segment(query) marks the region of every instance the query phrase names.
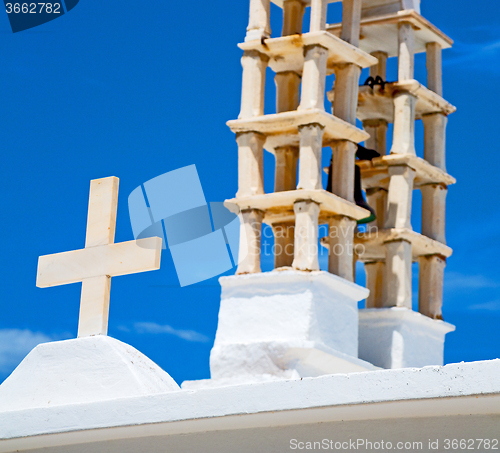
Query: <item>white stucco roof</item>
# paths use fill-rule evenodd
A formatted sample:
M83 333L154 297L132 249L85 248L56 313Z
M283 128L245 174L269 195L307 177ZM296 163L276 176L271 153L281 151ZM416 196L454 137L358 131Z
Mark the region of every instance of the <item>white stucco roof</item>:
M178 390L179 386L175 382L165 371L136 349L111 337L99 335L95 336L41 344L35 347L0 387L0 413L7 413L11 411L31 410L37 408L47 408L116 400L119 398L144 396Z
M0 452L104 441L235 429L297 425L305 423L357 420L383 420L381 419L492 414L500 415L500 360L479 362L453 364L442 367L435 366L418 369L403 369L332 375L289 381L280 381L197 390L173 390L170 386L164 393L154 393L66 404L62 401L30 408L24 399L17 408L14 399L0 405ZM0 386L0 401L5 396L4 385ZM83 368L78 371L89 377Z

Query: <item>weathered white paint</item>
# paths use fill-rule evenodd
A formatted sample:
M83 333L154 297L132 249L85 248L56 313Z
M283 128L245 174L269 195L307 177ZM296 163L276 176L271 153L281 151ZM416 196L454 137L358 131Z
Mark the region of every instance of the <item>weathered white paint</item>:
M356 124L356 117L358 102L359 80L361 69L359 66L352 64L344 64L336 66L335 71L335 90L337 90L337 96L335 96L333 103L333 114L339 118L354 125Z
M360 253L358 260L365 262L385 260L385 244L389 242L404 240L412 244L412 260L415 261L422 256L437 254L447 257L452 256L452 249L440 242L431 239L423 235L408 229L388 229L378 230L368 233L359 233L355 235L355 244L362 244L363 248L360 247L355 250Z
M418 13L420 13L420 0L363 0L363 6L362 13L363 17L375 17L397 12L402 11L413 9Z
M363 39L360 40L359 48L365 52L370 53L377 51L382 51L387 53L389 57L397 56L399 48L398 37L399 32L398 29L400 23L407 22L411 23L414 27L414 40L415 44L414 49L415 53L419 53L426 52L426 45L431 42L436 42L440 44L443 50L449 48L453 45L453 40L417 12L413 10L405 10L379 16L362 17L361 26ZM327 26L327 31L336 36L340 36L342 25L339 23Z
M384 307L404 307L411 310L412 306L412 244L405 240L398 240L385 243L386 255L385 273L383 278L385 283L382 303ZM371 346L374 349L382 348L379 343L376 348L373 343Z
M198 441L198 448L210 439L209 432L217 432L219 444L232 430L257 429L241 447L241 451L284 451L279 449L262 450L265 444L257 442L264 432L262 428L272 428L273 435L266 439L276 443L277 427L289 426L284 436L289 436L303 423L312 429L314 423L321 423L325 428L323 435L334 432L345 437L350 431L348 421L366 421L363 425L372 434L374 429L383 435L391 425L400 428L391 435L401 436L401 426L398 422L406 419L413 432L416 423L424 417L431 417L432 425L447 429L446 434L453 435L457 432L450 426L466 427L473 424L475 433L492 436L498 433L498 423L500 407L500 359L482 362L453 364L442 367L434 366L421 369L388 370L318 377L292 381L270 382L192 391L184 391L90 403L0 412L0 452L7 452L60 445L88 444L92 442L107 441L108 447L121 438L128 443L136 439L142 451L158 451L152 444L156 436L160 440L168 439L160 436L181 436L180 440L186 441L189 437L183 434L205 433ZM485 415L482 425L474 423L474 416ZM85 445L78 445L78 448L87 450ZM222 451L234 451L234 446ZM179 445L176 451L185 451ZM241 436L242 431L234 431Z
M242 197L256 195L264 193L263 182L264 177L263 168L263 146L265 139L263 135L254 132L238 133L236 138L238 146L238 188L237 197Z
M442 319L443 290L444 278L444 272L446 264L446 260L443 256L437 255L431 255L429 256L424 256L419 259L419 312L433 319Z
M226 123L234 133L253 132L258 132L266 136L265 148L272 153L277 146L298 146L299 142L299 128L311 124L320 124L324 129L323 146L327 146L328 142L332 140L349 140L358 143L365 140L370 137L367 133L351 124L344 121L323 110L310 108L306 110L282 112L283 113L264 115L244 120L231 120Z
M301 73L303 69L305 58L305 53L304 51L307 46L320 46L326 49L327 57L327 73L331 74L336 64L350 63L355 64L363 68L371 66L377 63L376 58L363 51L356 47L325 31L316 31L299 35L283 36L267 39L263 43L260 39L248 42L238 44L238 47L245 51L256 51L269 57L269 65L271 69L277 73L285 71L293 71Z
M283 17L282 36L287 36L302 33L303 18L305 10L305 4L300 0L284 0L282 8L283 8Z
M328 53L327 49L318 45L311 45L304 47L305 57L303 69L301 88L301 95L300 104L297 110L312 109L317 109L324 110L326 74L326 70Z
M270 193L262 195L226 200L225 205L229 210L238 214L236 206L242 211L248 209L257 209L265 212L264 218L264 222L273 223L273 213L270 208L274 208L277 211L289 211L293 212L294 203L298 201L310 200L322 206L320 216L324 214L325 218L334 215L344 215L356 220L364 218L369 215L368 211L356 205L322 189L315 190L299 189L301 190L286 191Z
M310 25L309 32L315 32L325 30L326 26L327 4L328 4L327 0L310 0L311 4L310 21Z
M422 195L422 234L442 243L446 245L445 230L445 220L447 187L439 184L428 184L420 187Z
M275 74L276 96L276 112L278 113L296 110L300 101L300 90L301 76L297 72L291 71L286 71Z
M393 144L391 150L391 154L405 154L416 155L415 146L415 133L416 97L407 92L396 93L393 100L394 107Z
M383 306L384 285L385 265L385 261L371 261L365 263L366 287L371 291L365 302L365 308L382 308Z
M240 222L239 265L238 263L237 274L255 273L261 271L260 261L261 251L261 237L262 219L263 215L262 211L252 209L247 210L242 210L239 216Z
M436 42L432 42L427 44L427 88L435 92L441 96L443 95L442 76L442 49L440 44Z
M294 259L294 250L295 222L293 220L286 222L278 222L272 225L275 242L275 269L283 267L291 267Z
M413 188L418 188L427 184L440 184L448 186L456 183L456 179L451 176L441 169L432 165L427 161L421 158L407 154L393 154L373 159L372 161L358 161L357 164L361 170L364 188L383 188L388 189L388 184L389 180L388 173L388 167L395 166L408 166L416 171Z
M342 24L341 39L342 39L357 47L359 46L360 34L360 24L362 4L362 0L343 0Z
M405 228L412 229L411 220L413 185L415 177L415 172L411 167L404 165L399 166L390 166L388 170L390 180L388 188L385 223L385 228Z
M386 80L387 74L387 65L388 53L381 51L376 51L371 53L371 55L378 59L378 63L374 65L369 68L369 75L374 78L380 76L384 80Z
M238 383L242 375L246 381L261 379L263 374L283 378L291 378L291 370L297 370L299 377L374 368L370 365L357 360L358 325L357 302L367 296L367 290L327 272L314 272L283 271L221 278L222 293L218 328L210 359L212 379L234 378Z
M0 413L15 411L112 401L121 398L131 398L179 390L178 386L168 374L148 358L131 346L107 336L95 336L41 344L35 347L0 387Z
M270 20L270 0L250 0L249 21L245 40L251 40L267 38L271 35Z
M386 215L387 205L387 199L388 191L383 188L375 187L377 188L373 188L365 189L366 193L366 197L369 205L375 210L376 214L376 219L369 224L369 228L377 230L384 228Z
M317 203L307 200L294 202L295 223L294 240L294 259L292 263L292 267L297 270L308 271L319 271L318 250L318 231L320 207Z
M446 129L448 118L445 114L437 113L422 116L424 128L424 158L431 164L446 172Z
M434 114L449 115L456 111L456 107L434 92L430 90L415 80L410 80L399 82L388 82L382 90L381 85L376 85L372 88L368 86L363 85L359 87L358 103L357 108L357 118L363 122L368 121L376 122L382 120L388 123L392 123L396 112L401 109L395 110L395 106L393 97L399 93L406 92L412 95L416 98L415 111L415 119L421 119L425 121L427 116L433 116ZM435 129L438 134L440 129L445 129L446 124L441 125L442 120L431 118L436 124L428 125ZM331 103L336 101L335 90L331 90L326 94ZM444 139L438 135L437 140ZM436 141L435 146L440 144ZM434 144L430 141L429 145ZM435 149L432 146L430 150Z
M398 80L401 81L413 79L414 75L414 65L415 43L415 35L413 25L411 22L399 22L398 43L399 47L398 56Z
M432 365L442 365L443 361L444 342L446 334L455 330L455 326L440 320L435 320L406 308L392 307L394 308L385 308L363 309L359 311L359 357L380 367L391 368L422 367Z
M298 147L288 146L290 147L280 147L275 149L275 184L274 191L277 192L295 190L297 183L297 166L299 154L299 150Z
M299 157L299 179L297 189L316 190L322 189L322 173L321 169L322 147L324 131L323 127L317 124L311 124L300 127L299 131L300 138Z
M280 272L222 279L223 292L219 328L212 356L212 380L186 383L185 388L219 386L201 391L181 391L168 375L134 349L107 337L95 337L37 346L0 389L0 452L67 445L67 451L201 451L212 452L233 451L237 442L239 452L283 451L290 436L317 434L318 440L332 433L343 439L351 433L387 435L395 441L418 432L438 436L446 427L448 436L497 436L500 417L500 361L423 368L355 373L374 366L357 358L358 332L357 300L366 297L366 290L325 272ZM348 211L356 218L356 208L321 191L319 166L322 146L334 140L362 141L363 133L354 127L357 98L359 68L377 64L373 57L325 32L326 0L272 0L285 8L283 35L294 35L270 40L270 0L251 0L248 33L244 44L242 109L239 121L229 123L235 132L252 134L240 139L240 205L246 202L248 210L242 214L244 229L248 229L250 260L244 272L259 272L260 226L267 214L258 207L294 209L297 220L296 230L305 227L304 245L316 245L318 220L326 209ZM384 73L385 58L399 52L399 82L367 95L379 116L363 118L386 122L366 125L377 130L376 145L385 151L385 125L396 116L393 152L414 160L414 119L426 115L425 159L444 171L438 172L405 164L403 173L390 164L385 174L390 176L387 216L387 229L379 237L398 236L387 243L379 238L370 253L377 257L370 280L385 280L390 290L377 295L372 305L393 304L409 307L361 311L359 326L359 352L373 363L390 368L442 363L444 336L454 327L411 311L411 260L417 256L427 262L421 294L430 296L420 310L429 316L439 316L443 265L439 256L424 257L429 250L451 254L450 248L410 231L409 215L414 175L415 185L436 184L451 178L444 174L445 115L455 109L441 98L440 48L450 47L452 41L419 15L420 0L350 0L345 4L343 38L356 45L359 37L359 7L363 8L361 49L381 54L383 60L376 70ZM311 135L301 134L301 190L291 190L296 159L281 166L277 186L291 193L262 194L262 149L298 149L300 130L313 130ZM107 315L110 277L98 274L85 280L82 299L100 299L99 312ZM324 76L344 64L344 76L338 71L337 112L344 122L323 112ZM265 73L267 65L278 72L278 114L263 116ZM428 49L429 91L413 80L413 54ZM86 245L98 248L113 242L114 220ZM304 6L312 3L311 33L300 34ZM433 217L424 220L430 236L439 239L441 224ZM304 74L302 112L285 112L297 108L300 74ZM444 212L444 200L429 192L427 203ZM304 270L316 269L315 254L303 254ZM108 221L115 208L99 209ZM281 221L293 226L286 211ZM347 375L322 376L347 371Z
M241 108L239 116L240 119L250 118L256 116L262 115L264 111L265 81L265 74L269 58L266 55L255 50L248 50L244 52L241 61L243 70L242 81Z
M353 248L354 234L356 227L356 222L346 217L335 216L329 222L328 246L329 252L328 269L330 273L337 275L349 281L354 281L354 273Z

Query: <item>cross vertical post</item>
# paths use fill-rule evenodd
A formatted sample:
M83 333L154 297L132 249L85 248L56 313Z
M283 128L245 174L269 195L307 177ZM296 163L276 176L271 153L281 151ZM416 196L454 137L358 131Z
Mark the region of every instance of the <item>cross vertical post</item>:
M115 176L91 181L85 248L78 250L39 257L37 279L37 287L47 287L82 282L81 299L78 332L78 337L82 337L107 334L109 309L111 277L159 269L160 265L162 238L148 238L116 244L114 243L119 181Z
M88 211L87 227L85 248L92 247L114 243L117 208L119 181L115 176L91 181ZM78 337L100 334L107 335L109 308L111 277L106 275L83 279L82 285L78 333Z

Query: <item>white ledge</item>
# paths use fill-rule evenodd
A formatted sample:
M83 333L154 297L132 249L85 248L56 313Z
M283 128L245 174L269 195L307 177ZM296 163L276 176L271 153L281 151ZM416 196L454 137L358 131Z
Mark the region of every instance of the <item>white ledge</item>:
M427 367L377 371L307 378L297 381L282 381L191 391L183 391L94 403L4 412L0 412L0 452L118 439L133 438L155 435L198 432L259 427L267 427L342 420L366 420L448 415L500 414L500 360L496 360Z
M361 50L370 53L377 51L383 51L387 53L389 57L397 56L398 52L398 24L404 22L409 22L414 26L415 34L415 53L426 52L426 43L435 42L440 44L443 49L450 48L454 41L446 35L430 22L414 10L403 10L398 12L372 17L362 18L361 23L361 38L359 46ZM336 36L340 36L341 30L341 24L327 25L327 30Z
M274 72L292 71L302 73L304 62L304 47L311 45L319 45L328 50L327 69L327 74L332 74L336 65L348 63L355 64L361 68L365 68L378 63L376 58L334 35L326 31L318 31L281 37L247 41L238 45L244 51L254 50L266 55L269 57L269 66Z
M277 192L230 199L225 201L225 206L230 210L234 210L236 205L240 210L251 209L261 210L265 213L263 222L271 225L274 223L283 221L283 218L287 217L291 219L295 219L294 208L294 202L309 200L317 203L320 207L319 222L326 222L328 218L340 215L348 217L358 221L368 216L368 211L344 199L322 189L313 190L305 189ZM238 210L235 214L239 214Z
M299 127L312 124L318 124L324 127L323 144L324 147L328 146L331 141L338 140L347 140L359 143L369 138L369 134L353 125L323 110L317 109L305 109L258 116L245 119L231 120L226 123L234 133L257 132L266 136L266 141L264 146L269 152L274 152L274 148L281 146L299 146Z

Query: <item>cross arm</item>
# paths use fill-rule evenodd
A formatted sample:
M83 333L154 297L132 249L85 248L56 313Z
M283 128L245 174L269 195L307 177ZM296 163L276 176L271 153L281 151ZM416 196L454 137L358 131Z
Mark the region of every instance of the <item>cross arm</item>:
M159 269L161 256L162 238L154 237L132 241L86 248L84 249L49 255L39 257L36 287L49 287L80 282L84 279L101 276L107 276L111 277Z

